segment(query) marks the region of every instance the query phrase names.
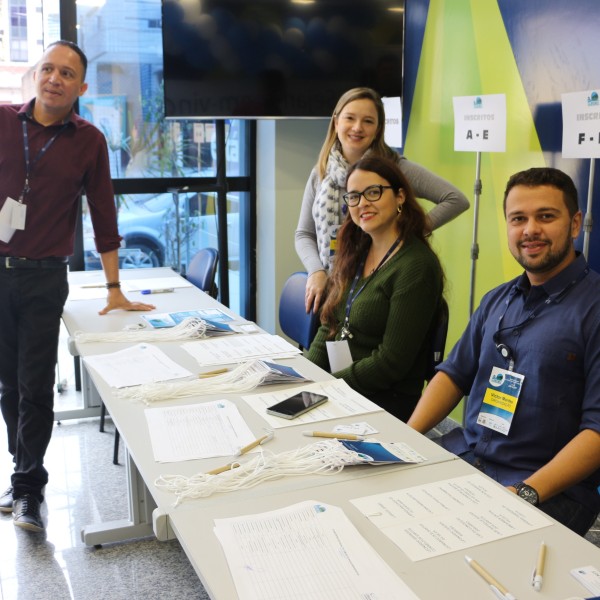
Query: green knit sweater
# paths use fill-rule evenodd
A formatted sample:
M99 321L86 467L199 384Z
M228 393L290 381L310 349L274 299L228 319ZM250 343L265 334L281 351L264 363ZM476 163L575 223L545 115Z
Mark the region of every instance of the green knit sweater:
M385 396L387 391L399 397L411 397L416 401L421 393L429 359L428 352L430 334L442 295L443 279L439 263L433 252L421 241L413 238L405 241L402 247L380 270L370 277L369 282L352 305L350 316L350 329L353 335L348 341L353 361L353 365L333 374L338 378L342 378L355 390L369 398ZM325 370L330 370L326 346L328 326L320 326L306 357ZM335 312L339 324L343 323L349 286ZM339 340L341 325L339 325L334 339ZM361 279L355 289L360 288L365 279Z

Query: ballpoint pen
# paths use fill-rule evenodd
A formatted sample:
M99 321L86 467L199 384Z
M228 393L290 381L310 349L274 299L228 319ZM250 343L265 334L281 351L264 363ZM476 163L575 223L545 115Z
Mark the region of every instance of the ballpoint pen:
M535 591L541 591L542 586L543 582L543 576L545 564L546 552L546 546L544 541L542 541L539 548L536 566L533 574L532 581L532 585Z
M162 288L160 289L149 289L141 290L141 294L147 295L150 294L171 293L174 292L174 288Z
M235 456L239 456L244 454L248 452L254 448L267 442L274 438L274 433L272 430L268 430L267 434L257 439L245 446L239 449Z
M248 452L254 448L265 443L274 438L274 432L270 429L267 434L255 440L249 444L239 449L235 456L240 456ZM216 475L242 466L239 462L235 461L206 472L207 475Z
M209 471L205 474L210 475L216 475L226 471L231 470L237 468L242 465L238 462L233 462L228 464L227 464Z
M80 286L83 289L102 288L106 288L106 284L84 284Z
M363 441L365 439L364 436L353 434L334 433L315 431L304 431L302 435L309 437L316 437L331 438L343 440L359 441Z
M510 593L507 589L476 561L470 557L465 555L465 560L469 566L483 578L497 597L502 600L516 600L516 597Z
M214 370L205 372L199 374L198 378L208 378L212 377L228 372L229 368L222 368Z

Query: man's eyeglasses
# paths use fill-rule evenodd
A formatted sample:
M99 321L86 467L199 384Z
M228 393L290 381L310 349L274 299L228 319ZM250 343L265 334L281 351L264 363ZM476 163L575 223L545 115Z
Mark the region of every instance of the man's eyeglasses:
M351 208L359 205L361 196L364 196L367 201L372 202L378 201L381 197L385 189L393 189L393 186L372 185L360 192L355 191L346 193L342 196L345 203Z

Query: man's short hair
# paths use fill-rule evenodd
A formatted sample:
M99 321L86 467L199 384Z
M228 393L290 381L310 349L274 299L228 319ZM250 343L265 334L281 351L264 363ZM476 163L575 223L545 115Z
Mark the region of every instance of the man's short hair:
M577 190L573 181L568 175L559 169L548 167L542 167L540 168L532 168L514 174L509 179L504 193L503 208L506 215L506 200L509 193L512 188L519 185L527 187L550 186L562 191L564 201L571 218L579 211L578 196Z
M46 51L50 48L54 46L63 46L68 48L74 51L79 57L81 61L83 68L83 81L85 81L86 74L87 72L88 60L85 54L78 45L73 42L65 40L58 40L51 43L46 47Z

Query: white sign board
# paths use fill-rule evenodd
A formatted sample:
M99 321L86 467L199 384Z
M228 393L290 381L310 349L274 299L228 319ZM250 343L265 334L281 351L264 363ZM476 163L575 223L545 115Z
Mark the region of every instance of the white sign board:
M564 158L600 158L600 101L598 91L583 91L562 94L563 135L562 152Z
M494 95L466 96L453 98L455 125L455 137L454 150L459 151L492 152L504 152L506 148L506 94L496 94Z
M383 97L382 100L384 106L385 116L385 121L384 140L392 148L402 148L402 116L401 97Z

